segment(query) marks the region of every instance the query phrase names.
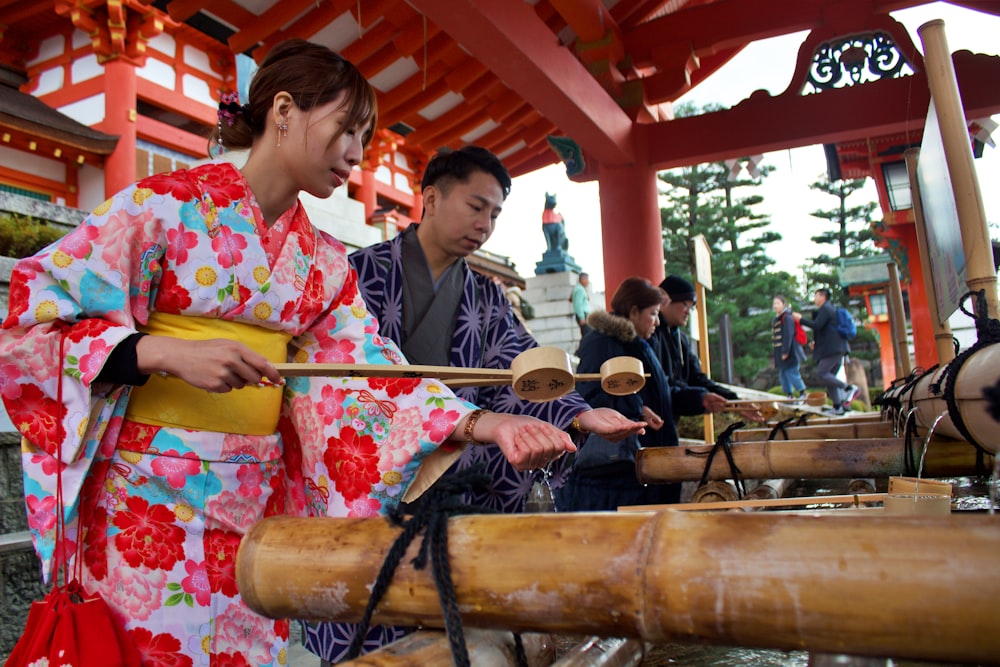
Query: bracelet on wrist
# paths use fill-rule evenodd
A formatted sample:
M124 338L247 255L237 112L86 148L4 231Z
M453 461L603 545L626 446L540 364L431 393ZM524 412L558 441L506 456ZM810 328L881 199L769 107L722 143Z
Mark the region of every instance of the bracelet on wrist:
M583 428L579 420L579 414L573 418L571 424L571 428L575 430L581 434L586 434L589 432Z
M464 429L463 435L466 442L473 445L479 445L481 446L487 444L474 439L474 429L478 421L483 415L491 412L489 409L480 408L469 413Z

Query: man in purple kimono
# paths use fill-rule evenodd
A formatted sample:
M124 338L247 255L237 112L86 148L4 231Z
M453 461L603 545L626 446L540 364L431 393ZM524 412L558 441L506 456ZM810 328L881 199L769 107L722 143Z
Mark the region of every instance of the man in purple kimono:
M422 182L423 212L421 220L391 240L354 252L349 259L358 273L360 291L371 313L378 319L381 335L398 343L410 364L507 369L515 356L538 345L515 316L505 295L489 278L471 270L465 258L489 240L512 182L500 160L487 149L469 145L460 150L437 154L428 164ZM534 403L520 399L509 385L459 388L456 395L495 412L528 414L566 429L598 432L613 440L641 429L644 424L630 421L616 411L605 408L593 409L575 391L552 402ZM469 503L505 513L521 513L528 493L543 471L519 472L508 464L497 447L469 447L455 466L458 470L483 461L492 480L491 488L468 498ZM352 638L354 626L343 624L307 625L306 646L331 663L341 659ZM366 652L403 635L401 628L372 628L365 641Z

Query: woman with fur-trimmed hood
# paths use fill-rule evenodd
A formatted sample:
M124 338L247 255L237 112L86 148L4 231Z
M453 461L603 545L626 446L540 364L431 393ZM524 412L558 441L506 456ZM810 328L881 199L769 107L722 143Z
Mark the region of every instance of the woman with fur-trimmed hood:
M629 277L619 286L611 300L611 312L596 311L589 316L588 323L593 330L584 337L577 353L580 359L578 373L598 373L602 364L612 357L630 356L641 360L648 377L642 390L629 396L614 396L603 391L599 382L578 383L577 390L592 407L612 407L628 418L646 422L646 431L637 437L641 447L674 446L679 444L674 415L702 414L705 390L701 388L679 388L671 385L648 341L657 326L659 309L664 293L648 281L639 277ZM674 503L679 499L680 484L644 486L637 481L633 458L597 468L572 468L565 483L556 493L557 508L561 510L613 510L622 505Z

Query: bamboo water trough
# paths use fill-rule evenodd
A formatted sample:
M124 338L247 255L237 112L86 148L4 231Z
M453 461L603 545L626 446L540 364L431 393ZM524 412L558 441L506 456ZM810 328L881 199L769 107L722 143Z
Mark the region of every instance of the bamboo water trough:
M735 443L731 448L734 461L744 479L792 478L797 479L884 477L909 474L912 463L920 458L920 452L913 443L908 444L904 438L885 437L881 438L863 438L751 441ZM636 457L637 478L643 483L663 483L700 480L704 474L707 459L715 445L693 445L694 446L646 448L638 451ZM930 477L957 476L975 474L977 470L977 452L969 443L935 436L929 443L923 461L923 475ZM733 476L725 456L716 454L708 471L708 480L722 480Z
M459 606L466 627L637 638L651 642L694 641L727 645L970 663L993 663L1000 654L1000 634L995 631L995 605L1000 596L1000 578L991 575L1000 549L1000 517L984 514L940 516L877 516L797 514L660 512L461 516L450 519L448 555ZM255 525L244 538L237 556L236 577L244 599L251 608L267 617L359 622L382 562L400 530L382 519L352 519L271 517ZM416 570L409 564L421 545L413 543L374 615L373 623L443 627L438 598L429 570Z
M930 477L978 474L993 467L993 457L982 453L1000 453L1000 424L989 415L983 390L995 384L1000 374L1000 343L981 348L913 381L887 391L883 401L896 407L890 421L879 421L879 416L829 420L810 420L806 426L785 428L770 441L768 429L735 431L731 450L736 466L745 479L882 477L911 474L913 463L923 457L923 474ZM701 480L712 445L694 446L642 449L636 456L637 477L643 484ZM716 456L707 474L707 480L724 480L733 474L724 456ZM897 437L908 419L915 419L923 434L913 438ZM926 438L926 454L919 451ZM980 452L970 442L980 446Z
M971 351L967 356L960 356L941 367L919 377L915 382L902 384L887 391L885 397L887 402L896 406L893 410L895 420L902 423L912 416L921 428L956 439L965 440L995 454L1000 453L1000 425L989 413L984 389L995 385L1000 378L1000 344L994 343Z

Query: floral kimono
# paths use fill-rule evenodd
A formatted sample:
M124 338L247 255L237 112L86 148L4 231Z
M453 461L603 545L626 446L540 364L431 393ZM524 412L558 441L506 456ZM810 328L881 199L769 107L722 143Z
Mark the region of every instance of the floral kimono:
M514 356L538 345L516 318L503 292L486 277L460 265L465 271L464 289L451 347L450 365L458 367L509 369ZM402 260L402 233L393 239L352 253L349 260L358 272L361 293L379 324L381 336L397 342L401 340L403 279ZM464 452L456 465L461 469L482 461L491 479L491 489L470 495L469 503L504 513L517 513L523 511L527 494L541 473L537 471L519 472L504 458L498 447L471 447ZM457 395L478 405L502 413L527 414L565 429L579 413L591 408L575 391L552 402L538 403L520 399L509 385L457 388ZM354 624L311 623L306 625L306 647L333 663L344 656L354 634ZM401 628L373 627L365 639L365 652L395 640L405 634ZM564 458L553 466L554 474L561 475Z
M190 384L154 375L146 387L114 385L96 380L115 345L140 331L190 338L261 336L269 341L272 361L386 364L404 361L395 345L378 335L376 322L367 312L342 244L312 226L298 204L268 228L242 174L229 163L220 162L144 179L103 203L79 228L34 257L20 261L12 274L9 315L0 334L0 392L12 421L24 437L23 466L29 523L47 580L64 555L81 570L84 587L105 597L139 646L145 665L287 665L288 622L265 619L246 608L235 585L234 560L241 536L262 517L279 514L375 517L400 501L425 457L435 452L471 407L435 380L291 378L264 402L274 406L273 417L257 417L255 387L190 400ZM64 543L56 544L56 471L61 475L66 526ZM175 415L170 380L189 392ZM215 409L217 398L244 416L228 420Z

